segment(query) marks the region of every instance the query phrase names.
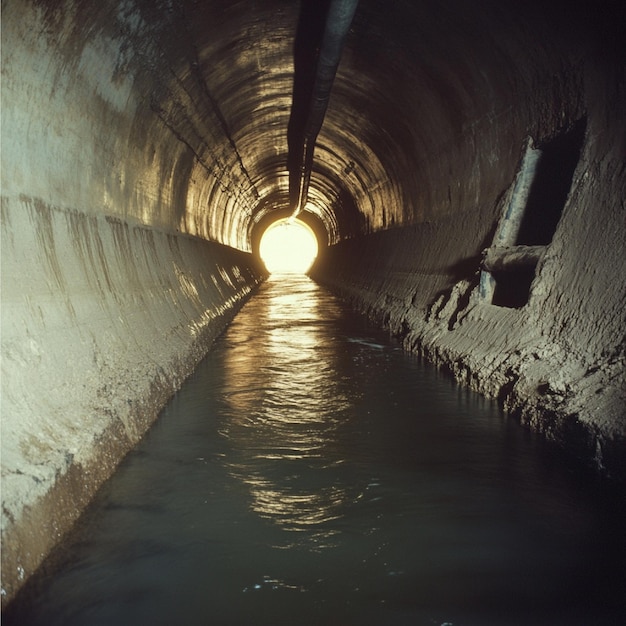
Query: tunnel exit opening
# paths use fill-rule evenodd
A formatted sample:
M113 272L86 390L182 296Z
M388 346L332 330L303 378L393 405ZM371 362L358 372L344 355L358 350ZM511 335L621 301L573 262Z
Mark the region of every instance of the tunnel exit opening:
M312 229L305 223L298 219L290 217L276 221L267 228L261 238L259 252L268 272L272 274L304 274L310 269L318 254L318 241Z

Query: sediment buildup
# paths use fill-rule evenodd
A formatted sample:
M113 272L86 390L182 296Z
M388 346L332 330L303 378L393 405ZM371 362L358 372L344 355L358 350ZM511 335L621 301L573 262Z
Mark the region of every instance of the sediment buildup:
M243 301L267 275L257 256L261 234L270 223L294 213L316 233L321 252L311 274L401 335L406 345L451 371L462 382L500 400L507 411L617 481L626 478L626 141L625 10L621 2L500 0L314 2L277 0L247 3L218 0L7 0L2 7L2 594L3 606L37 567L130 447L135 444Z

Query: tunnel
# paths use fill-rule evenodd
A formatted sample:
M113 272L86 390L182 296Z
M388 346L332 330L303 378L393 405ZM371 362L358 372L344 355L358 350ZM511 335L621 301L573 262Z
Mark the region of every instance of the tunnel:
M626 478L626 48L626 9L618 0L362 0L358 2L263 0L2 0L2 293L2 604L7 604L60 540L122 458L140 440L167 401L206 354L215 339L268 274L258 255L261 235L275 221L296 216L316 234L319 252L309 276L390 331L402 344L470 388L498 401L506 415L539 433L610 481Z

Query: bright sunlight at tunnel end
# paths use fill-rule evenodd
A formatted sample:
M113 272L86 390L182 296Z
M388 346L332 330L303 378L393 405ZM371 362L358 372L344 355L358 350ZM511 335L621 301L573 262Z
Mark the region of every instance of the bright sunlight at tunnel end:
M310 268L318 254L318 245L316 237L310 227L300 220L293 218L285 218L277 221L267 228L262 237L260 244L260 255L268 271L272 274L282 273L297 274L305 274Z

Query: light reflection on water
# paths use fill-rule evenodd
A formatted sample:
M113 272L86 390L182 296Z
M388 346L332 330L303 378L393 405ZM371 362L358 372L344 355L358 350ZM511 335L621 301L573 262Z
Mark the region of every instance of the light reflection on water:
M235 388L225 393L227 424L219 434L231 440L238 453L228 463L231 474L249 488L252 510L287 531L303 531L297 540L287 534L282 547L293 546L296 541L307 543L314 550L334 545L331 540L338 531L327 524L341 517L342 506L350 496L347 488L323 482L326 464L341 461L334 458L337 426L345 419L350 406L350 400L342 384L335 357L336 349L333 338L319 321L340 314L332 301L326 303L326 310L320 310L321 304L315 284L307 279L291 277L292 290L262 296L250 306L255 310L250 316L234 322L231 333L238 333L238 324L247 325L252 318L258 332L244 344L233 347L224 357L226 386Z
M611 626L623 623L626 554L624 501L613 491L595 486L526 432L501 417L496 407L415 361L305 277L290 277L287 283L271 280L249 301L137 449L120 466L50 569L53 575L40 578L3 619L4 624L60 626L203 625L293 625L540 626Z

